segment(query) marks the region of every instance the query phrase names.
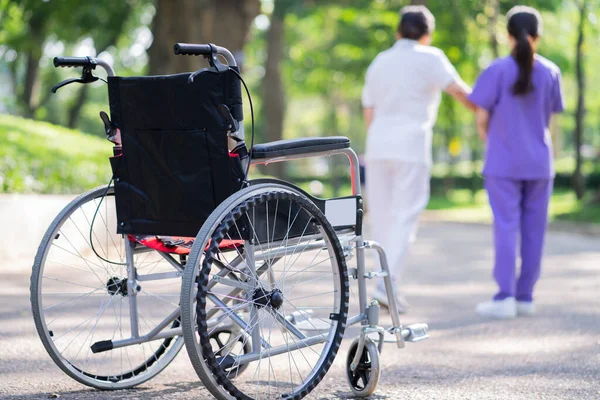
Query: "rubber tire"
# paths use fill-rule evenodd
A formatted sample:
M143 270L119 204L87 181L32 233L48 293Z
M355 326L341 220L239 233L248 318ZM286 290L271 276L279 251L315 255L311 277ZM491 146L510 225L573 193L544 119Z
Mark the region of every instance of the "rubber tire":
M352 382L352 378L350 374L350 367L358 346L359 338L356 338L351 344L347 353L346 366L346 379L354 395L361 398L367 397L373 394L376 388L380 378L381 371L379 357L379 352L376 344L372 340L367 337L365 340L365 345L362 353L368 352L371 364L371 369L367 383L363 389L359 389L353 386Z

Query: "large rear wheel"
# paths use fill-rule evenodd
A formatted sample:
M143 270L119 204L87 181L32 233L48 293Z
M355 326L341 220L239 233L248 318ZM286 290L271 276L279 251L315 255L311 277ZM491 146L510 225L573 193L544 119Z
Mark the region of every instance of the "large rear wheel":
M287 398L300 399L316 387L334 361L343 336L347 314L349 290L347 272L342 250L334 230L322 213L309 198L292 188L275 184L262 184L247 188L231 196L211 215L197 236L186 270L182 290L182 322L188 353L199 376L216 397L244 399ZM235 340L250 341L252 352L246 353L229 351L226 345L216 350L210 336L223 322L238 327ZM223 246L224 242L236 245Z
M128 269L134 267L139 274L154 274L174 271L170 264L156 251L144 248L134 251L133 265L127 264L125 246L132 245L126 237L117 234L117 222L113 187L100 187L83 194L71 202L55 219L47 230L36 255L31 278L31 303L36 328L44 346L55 363L67 374L83 384L100 389L119 389L130 388L150 379L163 370L175 357L183 345L183 337L176 336L96 353L91 350L96 342L124 340L131 337L130 296L127 286ZM135 291L139 337L147 333L178 307L180 278L142 282ZM180 325L179 318L175 318L167 324L173 329Z

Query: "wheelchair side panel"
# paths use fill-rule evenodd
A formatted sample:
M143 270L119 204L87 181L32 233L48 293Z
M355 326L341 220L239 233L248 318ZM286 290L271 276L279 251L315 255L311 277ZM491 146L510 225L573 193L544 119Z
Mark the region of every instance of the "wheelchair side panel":
M321 199L313 196L304 190L295 185L288 182L276 179L265 178L250 181L250 185L254 185L264 183L274 183L287 186L299 191L309 198L325 215L331 224L336 229L346 229L350 228L356 230L358 235L362 227L362 196L351 196L328 199Z

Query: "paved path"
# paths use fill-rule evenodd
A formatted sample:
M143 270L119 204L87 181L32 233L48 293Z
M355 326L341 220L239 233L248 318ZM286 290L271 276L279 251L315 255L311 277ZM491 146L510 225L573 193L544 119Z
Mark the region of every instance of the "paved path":
M409 275L404 289L414 308L404 319L405 323L427 321L432 329L430 340L397 351L392 344L386 345L382 359L384 368L376 398L409 399L600 399L600 238L552 232L548 238L543 276L537 291L539 313L538 317L504 322L487 320L477 317L472 310L476 302L487 299L494 290L490 277L492 255L490 227L454 224L426 223L420 231L420 237L411 254ZM66 377L53 363L45 352L35 332L29 308L29 260L0 262L0 399L31 398L45 399L55 392L62 399L209 399L210 395L199 384L185 352L157 378L135 390L116 392L100 392L83 387ZM343 373L347 340L330 372L309 398L318 399L351 398ZM349 331L350 338L357 331Z

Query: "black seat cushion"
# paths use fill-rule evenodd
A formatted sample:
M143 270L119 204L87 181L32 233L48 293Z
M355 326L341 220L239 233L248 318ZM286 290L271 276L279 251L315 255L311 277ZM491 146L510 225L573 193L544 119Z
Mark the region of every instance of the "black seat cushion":
M350 148L350 139L340 136L333 136L331 137L318 137L302 138L276 141L262 144L258 144L253 147L252 154L252 159L262 159L286 156L302 154L306 154Z

